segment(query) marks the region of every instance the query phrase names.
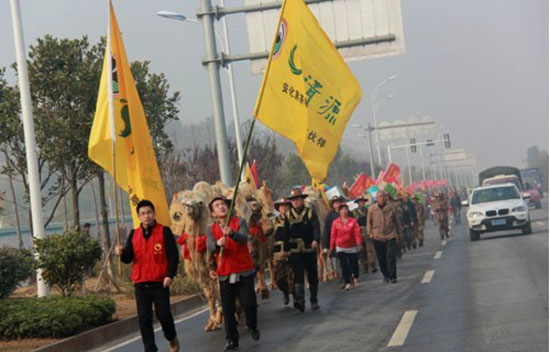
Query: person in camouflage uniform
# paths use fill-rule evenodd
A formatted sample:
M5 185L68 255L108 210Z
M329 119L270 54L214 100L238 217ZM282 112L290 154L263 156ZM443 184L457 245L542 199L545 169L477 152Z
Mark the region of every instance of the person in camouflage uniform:
M448 202L443 192L440 192L437 196L434 205L434 211L436 215L437 222L439 226L439 232L442 241L444 238L449 238L448 210Z
M404 221L403 214L402 199L401 195L397 194L396 193L395 197L391 197L389 193L383 193L387 203L394 207L396 212L397 218L400 223L402 228L404 228ZM398 231L396 239L396 257L401 260L402 254L406 252L406 247L405 249L404 242L403 231Z
M417 234L419 248L423 246L424 238L424 232L425 220L426 212L425 207L421 202L420 196L416 195L413 199L414 199L414 203L416 208L417 218Z
M290 295L294 295L294 274L290 260L289 227L289 223L287 218L291 205L291 201L284 199L280 199L273 204L275 208L279 213L275 220L274 227L274 259L275 279L277 286L284 294L284 305L288 305L290 300Z
M370 266L372 274L377 271L376 262L376 256L372 239L368 239L366 231L367 213L367 209L366 205L367 199L361 196L355 200L358 206L352 213L353 216L357 221L360 227L362 240L361 249L359 253L360 262L363 268L363 273L367 274Z

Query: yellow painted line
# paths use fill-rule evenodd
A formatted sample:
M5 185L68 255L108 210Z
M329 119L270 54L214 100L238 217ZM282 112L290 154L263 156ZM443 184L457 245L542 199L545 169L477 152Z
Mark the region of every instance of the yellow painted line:
M422 284L429 283L430 283L432 279L435 272L435 270L427 270L421 282Z
M434 259L440 259L442 255L442 251L436 251L434 257Z
M387 346L388 347L401 346L404 344L411 327L417 314L417 310L412 310L410 311L406 311L403 315Z

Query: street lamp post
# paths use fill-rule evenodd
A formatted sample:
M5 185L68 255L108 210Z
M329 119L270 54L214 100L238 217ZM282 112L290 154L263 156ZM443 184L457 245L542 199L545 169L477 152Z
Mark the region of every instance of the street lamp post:
M373 113L373 118L375 133L377 153L378 153L378 160L380 165L382 165L382 161L380 148L379 135L377 128L378 127L376 119L376 109L377 111L376 96L377 90L383 85L392 80L396 78L396 75L393 75L377 84L373 89L371 95L371 102Z

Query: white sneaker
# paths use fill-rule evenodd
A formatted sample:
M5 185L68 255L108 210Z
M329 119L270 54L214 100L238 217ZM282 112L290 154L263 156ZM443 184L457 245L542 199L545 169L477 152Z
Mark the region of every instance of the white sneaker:
M347 283L344 288L344 290L349 291L351 287L352 286L348 283Z

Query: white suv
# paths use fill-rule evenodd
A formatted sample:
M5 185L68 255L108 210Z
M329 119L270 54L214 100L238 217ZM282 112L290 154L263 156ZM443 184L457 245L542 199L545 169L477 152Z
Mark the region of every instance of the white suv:
M467 213L468 226L471 240L475 241L479 240L481 233L486 232L503 231L507 230L520 229L523 234L530 234L532 231L527 203L515 185L511 183L479 187L474 189L469 198L469 207Z

